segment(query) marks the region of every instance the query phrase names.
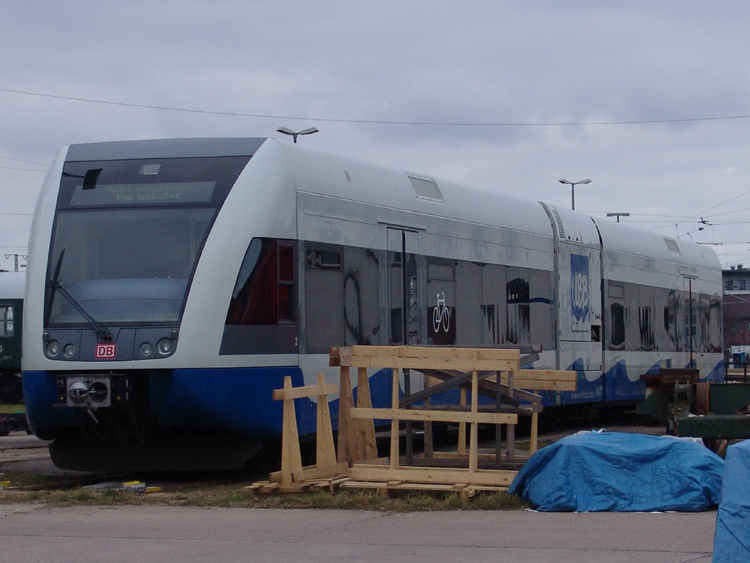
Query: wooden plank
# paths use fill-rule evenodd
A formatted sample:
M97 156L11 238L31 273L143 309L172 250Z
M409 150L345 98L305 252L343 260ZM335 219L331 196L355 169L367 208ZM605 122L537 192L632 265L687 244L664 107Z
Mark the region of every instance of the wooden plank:
M402 408L412 404L429 398L433 396L447 391L456 387L466 384L470 384L473 373L461 373L461 374L453 376L437 385L431 386L426 386L424 390L409 395L401 399L399 405ZM479 375L480 379L494 375L494 372L481 372ZM437 373L436 370L426 370L424 375L431 376Z
M520 354L516 349L502 349L450 348L407 346L354 346L332 349L329 363L343 366L360 367L389 368L394 367L416 369L422 368L443 369L457 369L461 371L470 371L476 369L493 371L497 370L518 369Z
M495 405L485 404L478 405L479 412L496 412L513 413L525 416L529 416L534 412L542 412L543 409L541 405L533 404L524 405L517 407L502 405L499 410ZM422 405L411 406L409 410L419 411L430 410L436 410L456 412L469 412L471 407L463 405L441 405L432 406Z
M479 414L478 409L478 386L479 382L478 377L478 372L474 370L472 379L471 410L471 421L466 421L471 423L469 459L469 473L471 474L475 473L478 467L477 453L478 447L478 423L476 418ZM489 413L481 413L484 414L491 414Z
M480 371L479 393L495 401L496 388L495 379L496 372L488 371ZM516 406L520 405L520 399L534 403L541 403L541 396L517 388L514 393L516 399L512 402L507 394L508 391L507 384L501 384L502 400ZM437 379L445 381L450 381L454 378L464 376L462 372L451 370L421 370L425 374ZM466 382L459 385L465 389L470 389L470 383Z
M395 417L388 417L392 419L391 426L390 451L390 466L391 470L395 470L398 468L399 460L399 420ZM398 412L399 388L398 368L392 368L392 410ZM354 409L352 409L351 417L354 417Z
M570 391L576 389L577 377L577 372L573 371L553 370L521 370L514 372L514 383L516 388L531 389L539 391L550 390L561 390ZM501 381L507 384L507 374L502 374Z
M354 419L373 419L423 421L442 422L490 424L517 424L519 416L515 413L471 412L428 410L414 410L378 408L361 408L357 407L351 409L350 414Z
M287 488L293 484L293 474L302 469L298 431L294 404L293 400L288 398L284 400L283 408L281 472L280 485ZM291 376L285 376L284 381L284 391L288 392L292 390Z
M469 371L476 369L486 371L506 371L510 369L518 369L518 363L513 361L499 360L475 360L467 358L409 358L377 356L373 357L353 357L349 365L353 367L388 368L414 369L418 371L425 369Z
M347 365L340 368L340 389L339 412L337 456L339 462L344 461L351 462L359 459L359 455L358 438L354 421L351 419L350 410L353 406L353 396L350 377L350 369Z
M506 428L506 456L508 460L513 460L515 456L515 425L508 425ZM511 371L507 373L508 379L508 384L509 392L512 397L515 384L515 372ZM498 461L500 456L498 453Z
M338 391L336 384L319 384L316 385L292 388L290 390L282 389L273 390L273 400L297 399L304 398L308 398L321 395L333 394Z
M342 462L331 465L325 466L309 466L304 468L300 471L294 473L293 476L295 482L300 482L346 475L349 466L347 462Z
M433 425L431 421L424 421L423 424L424 440L423 455L428 458L432 457L434 449L433 432ZM432 378L423 374L423 383L425 390L429 390L431 386ZM429 409L431 401L430 396L424 399L424 406Z
M465 455L466 449L466 441L467 429L466 422L459 422L458 438L457 451L460 455ZM467 402L467 390L462 387L460 395L460 405L465 406Z
M453 359L496 360L520 361L520 351L516 349L484 348L445 347L429 346L368 346L356 345L349 348L348 355L353 358L358 357L378 357L419 358L428 359L432 358ZM342 357L348 353L345 349L339 348Z
M335 465L337 460L331 420L327 394L319 394L317 398L316 454L316 464L318 467ZM323 372L318 374L318 388L323 389L332 388L336 389L336 385L326 385Z
M377 447L375 435L374 420L358 419L356 425L359 444L359 459L364 460L373 459L377 458ZM358 368L357 407L364 408L371 408L372 406L368 376L366 368Z
M396 469L380 466L356 464L349 469L348 476L356 481L381 481L386 482L395 480L409 482L454 484L459 483L470 485L505 486L510 486L518 471L494 470L484 470L478 469L475 473L470 473L465 469L443 468L403 467Z

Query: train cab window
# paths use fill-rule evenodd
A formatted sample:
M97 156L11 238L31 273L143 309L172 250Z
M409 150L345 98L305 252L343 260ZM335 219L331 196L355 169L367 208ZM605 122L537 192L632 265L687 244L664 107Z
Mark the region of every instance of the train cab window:
M12 306L0 306L0 337L10 337L14 335L14 312Z
M226 325L271 325L295 322L295 248L293 242L273 239L254 238L251 242L241 266L232 296L227 316Z

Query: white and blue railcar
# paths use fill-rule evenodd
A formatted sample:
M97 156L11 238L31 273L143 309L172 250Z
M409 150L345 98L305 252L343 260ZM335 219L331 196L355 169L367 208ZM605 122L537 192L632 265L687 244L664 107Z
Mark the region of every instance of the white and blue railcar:
M641 374L659 367L697 366L703 377L718 378L721 372L721 271L712 250L542 204L474 190L427 176L374 166L265 139L179 139L72 145L61 150L48 175L38 201L32 230L24 324L24 393L30 426L39 437L53 439L52 458L59 466L77 469L210 469L235 467L252 458L261 443L281 436L281 404L271 396L289 374L297 386L313 382L321 370L335 383L339 375L327 366L330 346L379 344L542 347L534 367L578 370L578 391L545 396L546 405L631 401L644 396ZM390 396L390 379L381 372L372 372L373 403L385 406ZM314 432L315 403L300 399L297 416L302 434Z

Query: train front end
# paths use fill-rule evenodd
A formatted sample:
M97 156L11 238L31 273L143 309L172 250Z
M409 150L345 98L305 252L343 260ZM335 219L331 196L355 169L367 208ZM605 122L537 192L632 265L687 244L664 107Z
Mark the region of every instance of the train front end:
M222 208L232 207L231 192L237 183L252 184L248 164L264 139L187 140L76 144L61 151L42 189L32 228L24 332L24 395L31 429L41 438L54 440L50 448L55 465L70 469L132 470L210 470L236 467L250 459L261 446L254 435L263 436L261 411L256 425L251 417L236 417L227 401L239 391L226 384L227 366L216 366L218 345L240 259L232 260L232 248L244 246L225 239L232 226L221 226ZM249 223L256 210L245 211ZM248 388L247 410L253 411Z

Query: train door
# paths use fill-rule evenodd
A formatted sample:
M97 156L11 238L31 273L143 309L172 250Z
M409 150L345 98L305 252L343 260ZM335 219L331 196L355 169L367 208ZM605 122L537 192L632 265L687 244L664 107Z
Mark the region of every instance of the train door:
M389 345L414 345L423 344L420 318L421 314L419 305L420 300L418 236L417 232L388 227L387 232L387 308L389 316Z

